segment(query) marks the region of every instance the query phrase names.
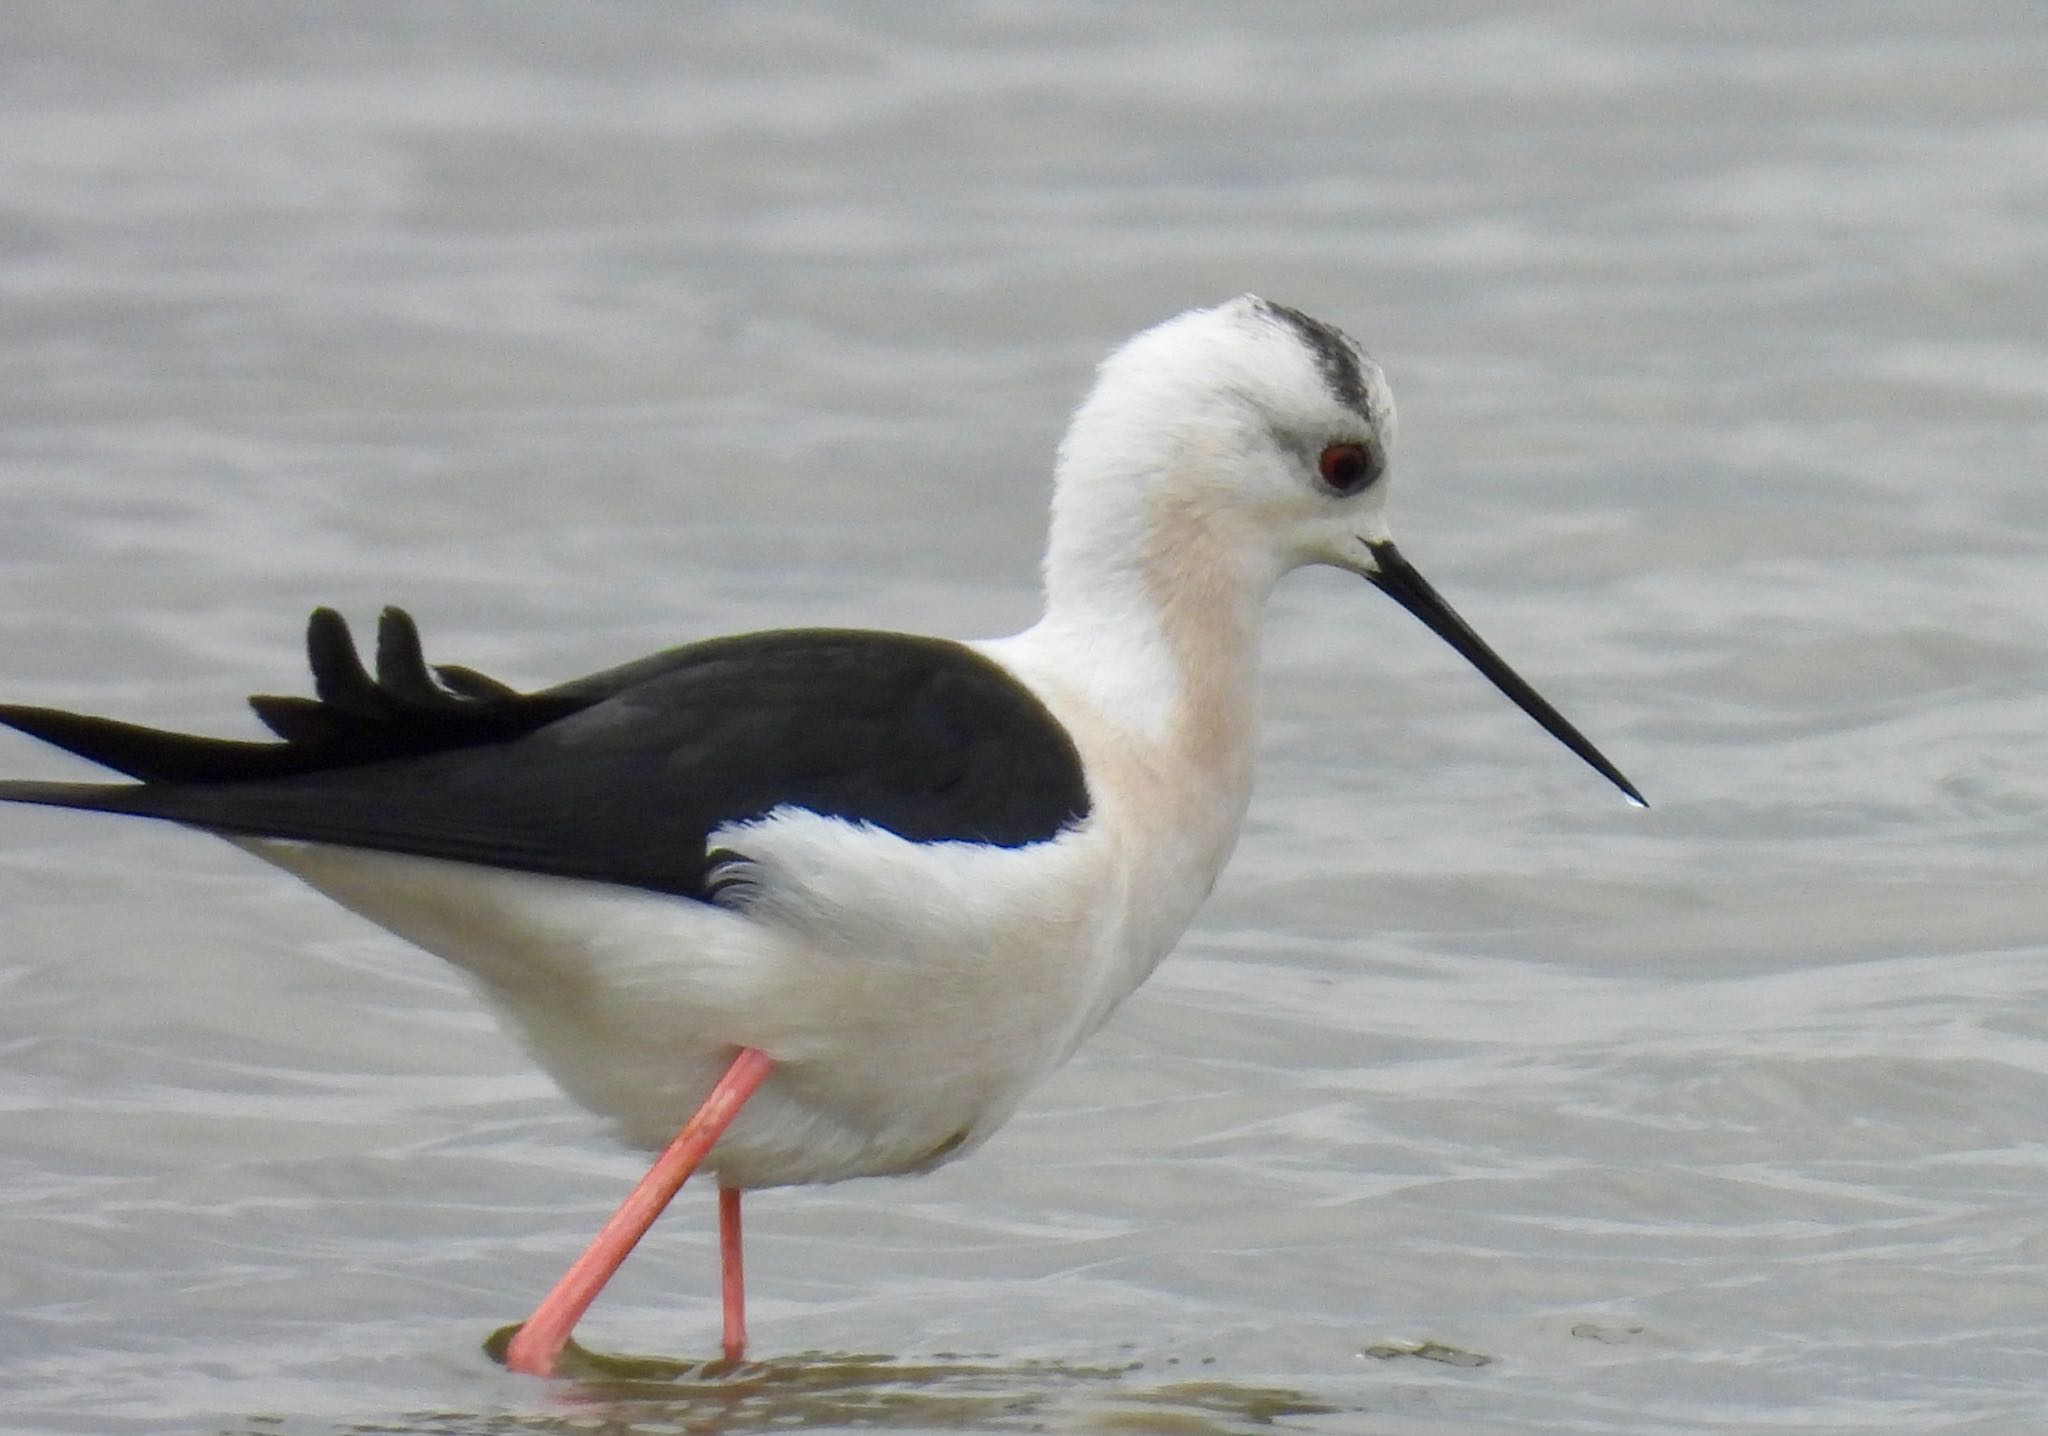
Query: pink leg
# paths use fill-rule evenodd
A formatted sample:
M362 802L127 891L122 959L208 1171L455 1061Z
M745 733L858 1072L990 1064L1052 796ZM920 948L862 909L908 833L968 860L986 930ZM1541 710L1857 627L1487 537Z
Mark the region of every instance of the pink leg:
M721 1186L719 1194L720 1210L720 1242L723 1308L723 1355L728 1362L744 1361L746 1342L744 1307L744 1284L741 1230L741 1192L739 1188Z
M577 1321L773 1068L774 1060L756 1049L743 1048L704 1102L584 1252L546 1296L510 1342L506 1355L507 1368L529 1375L553 1376L560 1353ZM732 1287L727 1285L727 1340L729 1349L733 1330ZM735 1261L729 1270L737 1271L737 1192L733 1192Z

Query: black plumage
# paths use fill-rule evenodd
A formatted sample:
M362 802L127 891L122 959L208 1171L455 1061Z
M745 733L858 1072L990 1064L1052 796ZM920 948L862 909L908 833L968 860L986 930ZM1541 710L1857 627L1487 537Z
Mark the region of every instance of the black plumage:
M225 834L308 840L615 883L709 900L709 833L786 805L876 826L913 841L962 840L1013 848L1049 839L1090 811L1080 758L1070 738L1037 697L998 665L955 641L825 628L757 633L691 644L533 694L463 668L427 665L411 618L388 608L380 624L374 677L364 666L341 616L321 608L307 631L316 698L255 696L251 706L283 742L243 742L176 733L50 709L0 704L0 722L138 779L130 785L0 781L0 799L161 818Z

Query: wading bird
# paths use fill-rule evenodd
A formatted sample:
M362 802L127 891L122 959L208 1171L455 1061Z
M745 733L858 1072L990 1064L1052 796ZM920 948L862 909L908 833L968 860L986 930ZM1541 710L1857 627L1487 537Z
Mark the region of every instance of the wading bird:
M1547 730L1638 803L1630 782L1477 636L1395 548L1385 518L1395 411L1381 371L1349 337L1295 310L1248 295L1143 331L1108 357L1058 450L1041 619L1019 635L981 643L859 630L776 630L698 642L531 694L460 667L429 667L410 618L387 609L370 673L338 614L315 612L308 641L317 697L250 700L281 742L228 742L23 705L0 707L0 721L140 781L118 784L0 782L0 799L160 818L219 835L458 967L568 1094L662 1156L509 1345L511 1367L550 1375L575 1322L692 1170L705 1164L719 1181L725 1356L744 1353L739 1200L746 1189L928 1170L979 1147L1175 945L1225 866L1252 791L1260 611L1281 575L1317 563L1361 575L1423 621Z

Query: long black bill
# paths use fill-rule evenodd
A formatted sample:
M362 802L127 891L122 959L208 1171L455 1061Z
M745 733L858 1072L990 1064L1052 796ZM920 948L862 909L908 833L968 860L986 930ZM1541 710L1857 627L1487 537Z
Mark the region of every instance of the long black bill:
M1390 540L1368 545L1379 569L1369 579L1460 653L1513 702L1639 806L1648 806L1636 787L1573 726L1500 658L1401 554Z

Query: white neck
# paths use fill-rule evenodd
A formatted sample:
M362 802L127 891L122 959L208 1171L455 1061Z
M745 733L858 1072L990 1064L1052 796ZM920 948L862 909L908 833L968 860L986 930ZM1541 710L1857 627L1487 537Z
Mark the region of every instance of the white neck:
M1225 457L1198 442L1180 444L1163 459L1181 466L1167 483L1159 473L1134 472L1128 481L1105 481L1099 469L1078 485L1062 472L1045 566L1046 608L1037 626L988 648L1037 691L1075 738L1088 768L1095 820L1116 831L1134 904L1123 950L1137 966L1127 977L1134 984L1180 935L1231 853L1250 797L1256 734L1260 617L1281 567L1231 506L1211 500L1200 473ZM1077 459L1071 449L1062 454L1063 471Z
M1218 532L1223 521L1185 505L1149 515L1141 538L1120 554L1090 551L1093 542L1069 543L1057 524L1046 562L1044 615L1029 635L1056 667L1054 677L1086 700L1097 718L1138 749L1151 750L1160 762L1212 770L1237 755L1218 749L1249 742L1255 715L1261 613L1276 576L1243 561L1251 546Z

